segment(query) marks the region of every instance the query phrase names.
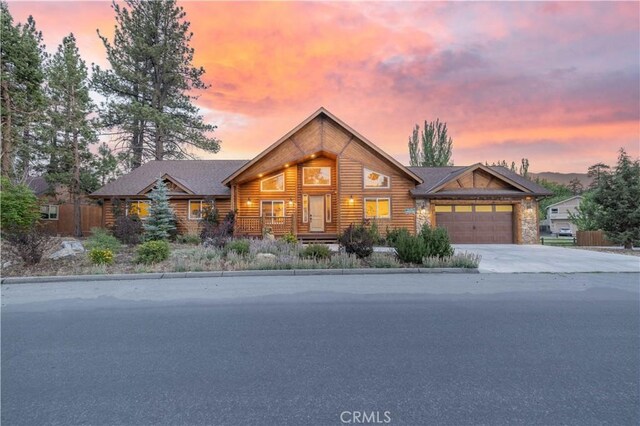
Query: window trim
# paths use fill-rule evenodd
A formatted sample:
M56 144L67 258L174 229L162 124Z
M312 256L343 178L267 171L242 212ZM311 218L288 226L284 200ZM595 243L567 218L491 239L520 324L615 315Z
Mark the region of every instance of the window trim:
M327 223L331 223L332 221L332 196L330 193L326 193L328 194L325 194L325 222Z
M306 224L307 223L309 222L309 198L308 194L302 194L302 222Z
M271 218L282 217L286 217L286 205L284 200L261 200L260 203L260 217L263 218ZM281 216L274 216L273 214L273 204L276 203L282 203L283 208L282 209L283 215ZM271 203L271 212L272 214L269 216L263 216L263 204L266 203Z
M364 199L363 206L364 210L363 214L365 219L391 219L392 214L391 201L391 197L365 197ZM378 214L379 208L378 204L380 200L387 200L389 203L389 216L379 216ZM368 216L366 207L367 205L367 201L372 201L372 200L376 202L376 216Z
M201 220L203 219L202 214L202 212L207 202L207 200L201 199L189 199L188 202L188 220ZM199 202L200 204L200 217L193 217L192 214L192 209L191 207L192 203L197 203ZM216 207L215 206L215 201L213 200L212 199L210 203L212 208Z
M390 189L391 187L391 177L383 173L370 169L366 167L363 167L363 188L368 190L373 189ZM387 186L367 186L366 181L367 172L377 173L378 174L387 178Z
M58 221L60 216L59 211L59 205L53 204L44 204L40 206L40 207L41 220ZM56 216L55 218L51 218L51 208L54 207L56 212ZM43 207L47 207L47 211L46 213L42 211ZM45 219L43 216L45 213L47 216Z
M270 193L274 193L285 192L286 190L286 184L285 173L283 172L278 174L261 179L260 184L260 192ZM282 176L282 189L271 190L267 190L263 189L263 183L268 180L272 179L276 179L281 176Z
M330 166L307 166L302 168L302 186L309 187L329 187L333 184L332 179L332 167ZM313 169L311 168L316 169L316 168L323 169L329 169L329 183L325 184L309 184L305 183L305 171L308 169Z

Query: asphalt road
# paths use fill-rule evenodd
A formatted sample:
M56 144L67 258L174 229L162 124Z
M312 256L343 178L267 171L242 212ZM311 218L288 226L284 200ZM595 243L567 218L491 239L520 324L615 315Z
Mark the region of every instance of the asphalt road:
M373 419L392 424L428 425L517 424L635 425L639 423L640 331L639 274L579 274L562 276L549 274L479 275L238 278L158 282L46 284L2 286L2 425L81 424L106 425L232 425L343 424L340 420L353 420L353 412L380 413Z

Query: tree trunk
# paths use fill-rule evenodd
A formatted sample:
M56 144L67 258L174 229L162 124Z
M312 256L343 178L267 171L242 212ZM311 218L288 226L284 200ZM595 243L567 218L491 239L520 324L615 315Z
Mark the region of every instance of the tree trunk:
M12 173L13 153L12 126L11 101L8 89L8 84L6 80L2 82L2 106L6 115L6 118L2 128L2 137L1 160L0 166L1 168L1 176L10 177Z
M624 246L625 249L627 249L631 250L633 247L633 243L630 241L625 241Z
M80 196L80 160L78 140L78 131L76 130L73 135L74 162L73 173L73 188L72 195L74 207L74 235L77 237L82 237L81 215Z
M134 125L134 130L132 136L132 151L131 168L136 169L142 165L143 149L143 125L141 120L135 120Z

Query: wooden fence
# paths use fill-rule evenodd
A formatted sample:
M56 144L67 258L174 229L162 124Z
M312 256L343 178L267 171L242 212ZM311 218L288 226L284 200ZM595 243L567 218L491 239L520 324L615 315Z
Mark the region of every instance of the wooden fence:
M612 246L613 244L607 240L604 232L600 230L596 231L576 231L577 246Z
M58 206L59 210L59 215L58 220L45 220L43 222L47 229L56 234L62 236L73 236L75 228L74 223L73 204L62 204ZM81 228L84 237L90 235L91 227L102 227L102 207L98 205L81 205Z

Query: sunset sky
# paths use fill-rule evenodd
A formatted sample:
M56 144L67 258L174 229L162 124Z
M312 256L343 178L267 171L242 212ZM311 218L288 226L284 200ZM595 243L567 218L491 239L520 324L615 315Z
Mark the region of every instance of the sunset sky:
M252 158L322 105L403 163L408 163L407 140L415 123L438 118L447 122L454 144L455 165L529 157L532 171L585 172L589 165L601 161L613 164L621 146L636 158L640 149L640 3L426 3L414 2L234 3L182 1L194 33L195 63L206 68L205 80L212 87L202 93L198 102L208 121L219 126L216 134L222 141L222 151L211 158ZM50 51L54 51L64 36L73 31L86 62L106 65L104 49L95 31L111 36L115 20L109 2L8 2L15 21L22 22L33 15Z

